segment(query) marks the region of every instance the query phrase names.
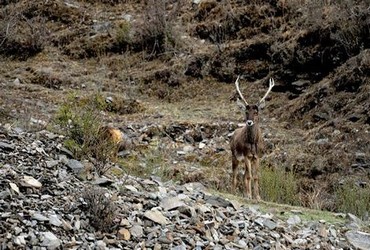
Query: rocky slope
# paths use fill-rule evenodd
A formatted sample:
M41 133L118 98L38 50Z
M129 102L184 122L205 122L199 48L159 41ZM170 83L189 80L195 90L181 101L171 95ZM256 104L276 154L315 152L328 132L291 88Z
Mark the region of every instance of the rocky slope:
M0 249L31 249L40 247L48 249L274 249L369 249L370 235L359 231L362 221L348 213L348 224L340 223L333 223L323 220L303 220L305 211L295 210L287 211L285 220L276 211L264 212L256 205L247 204L209 193L203 185L196 182L178 186L172 182L163 182L156 177L145 179L129 176L124 174L120 177L95 177L88 181L83 179L89 168L85 162L80 162L70 157L69 152L61 146L62 136L44 130L32 133L6 125L0 125L0 132L0 239Z

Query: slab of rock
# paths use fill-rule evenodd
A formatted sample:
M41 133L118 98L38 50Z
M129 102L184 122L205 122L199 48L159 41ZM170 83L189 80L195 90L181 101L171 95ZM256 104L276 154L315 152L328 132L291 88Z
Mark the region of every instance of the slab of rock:
M133 237L140 238L143 236L143 230L142 226L138 225L133 225L129 230L130 233Z
M348 231L345 235L347 239L352 245L358 249L363 250L369 250L370 248L370 234L368 233L357 231L353 231L353 230L352 231Z
M84 169L84 165L79 161L74 159L69 159L67 162L67 166L75 173L77 174L81 172Z
M171 210L182 206L186 204L177 197L167 197L161 200L160 206L165 210Z
M42 232L41 234L43 239L42 240L41 246L47 247L47 249L53 250L59 248L61 244L61 241L51 232Z
M25 187L41 188L42 186L41 182L40 182L31 176L23 176L23 178L21 180L21 185Z
M144 213L144 217L145 217L161 225L165 225L170 223L169 219L164 216L160 211L156 210L149 210Z

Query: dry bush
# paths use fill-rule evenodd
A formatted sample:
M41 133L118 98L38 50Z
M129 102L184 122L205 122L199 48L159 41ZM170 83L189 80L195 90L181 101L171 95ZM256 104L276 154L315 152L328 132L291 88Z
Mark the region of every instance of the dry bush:
M42 16L37 16L29 18L25 13L28 10L26 5L18 7L13 5L9 5L1 10L0 15L0 54L24 60L42 51L48 39L48 33L45 24L45 20Z
M169 2L165 0L150 0L145 2L143 18L143 22L137 29L136 38L132 45L135 50L142 50L148 53L147 58L154 58L166 52L176 51L180 47L179 40L179 36L176 31L175 26L183 1L178 1L172 4L172 9L169 9Z
M346 50L347 54L352 55L358 53L361 48L367 44L369 44L370 28L369 22L370 10L365 1L348 0L338 1L332 1L322 0L318 1L314 0L303 0L301 1L293 0L286 1L288 7L292 10L300 12L301 16L297 23L299 26L313 30L324 30L330 26L330 38L340 43Z
M106 231L110 231L113 225L113 221L115 217L116 206L109 196L109 195L104 189L97 187L90 187L85 188L82 192L82 197L85 203L85 208L90 220L91 225L97 230Z

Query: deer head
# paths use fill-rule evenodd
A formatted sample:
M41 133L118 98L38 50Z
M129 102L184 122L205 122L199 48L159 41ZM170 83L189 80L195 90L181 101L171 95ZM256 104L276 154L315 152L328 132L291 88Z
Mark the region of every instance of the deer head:
M259 122L259 112L265 105L265 100L268 95L271 91L274 85L274 81L273 78L270 78L269 83L269 87L267 91L263 97L255 104L251 105L246 101L241 92L239 86L239 80L240 76L238 76L235 83L236 89L240 97L243 102L242 102L238 100L239 105L245 113L246 124L249 128Z

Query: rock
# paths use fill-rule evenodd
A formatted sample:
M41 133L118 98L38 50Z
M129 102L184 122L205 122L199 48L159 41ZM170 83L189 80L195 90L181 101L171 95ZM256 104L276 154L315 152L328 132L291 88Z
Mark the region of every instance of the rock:
M60 161L58 160L49 160L51 161L47 161L45 162L48 168L50 168L50 169L58 165Z
M20 85L21 83L20 79L18 78L17 78L13 81L14 85Z
M11 151L15 150L15 146L16 145L5 142L0 141L0 148L4 150Z
M171 210L181 206L185 205L185 203L181 201L178 197L168 197L161 200L160 206L165 210Z
M67 165L75 174L79 174L84 168L84 166L80 161L73 159L69 159L67 163Z
M21 180L21 185L25 187L29 187L40 188L42 187L42 184L37 180L31 176L23 176L23 178Z
M129 230L130 233L133 237L140 238L143 236L143 230L142 226L138 225L133 225Z
M61 241L51 232L43 232L41 233L42 237L42 241L41 246L48 247L46 248L51 250L59 248L61 244Z
M165 225L170 223L169 219L164 216L160 211L156 210L149 210L144 213L144 217L145 217L161 225Z
M118 232L118 236L117 234L118 239L122 239L126 241L130 240L131 236L130 231L124 228L121 228Z
M99 250L106 250L107 244L102 240L98 240L96 244L96 249Z
M288 224L291 225L295 225L301 223L301 220L299 216L298 215L294 215L290 217L289 217L287 221Z
M206 144L202 142L200 142L198 148L201 149L205 148L206 146Z
M362 224L362 220L356 216L350 213L347 213L346 217L351 225L352 226L358 228L360 228Z
M370 249L370 234L368 233L358 231L354 231L352 230L345 233L345 235L346 237L353 247L354 247L361 250L366 250Z
M26 245L25 236L23 235L19 235L21 236L16 236L14 239L14 244L15 244L19 246L24 246Z
M15 183L10 182L9 185L13 191L14 191L18 194L20 194L20 191L18 187Z
M108 186L114 183L114 181L109 179L105 177L98 177L100 178L96 178L92 183L92 184L102 186Z
M49 221L49 217L48 219L47 217L42 215L42 214L36 212L32 214L32 218L38 221Z
M194 147L190 145L185 145L183 148L183 152L188 153L193 152L194 151Z
M55 215L50 215L49 218L49 223L54 226L59 227L62 225L62 221L60 220L59 220L58 216L54 214Z
M273 221L269 219L265 219L263 222L263 225L266 227L270 230L274 230L277 226L277 224Z
M205 195L204 200L206 202L216 207L226 207L231 206L231 203L225 199L221 197L217 196Z

